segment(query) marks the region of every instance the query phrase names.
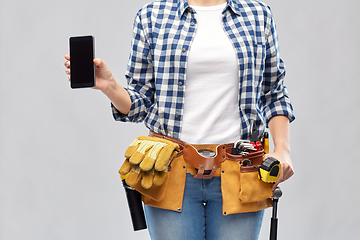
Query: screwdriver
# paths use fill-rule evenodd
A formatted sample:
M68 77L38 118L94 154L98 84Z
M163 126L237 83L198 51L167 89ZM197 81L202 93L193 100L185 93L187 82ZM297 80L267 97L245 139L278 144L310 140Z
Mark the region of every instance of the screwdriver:
M265 154L269 153L269 136L268 132L264 132L263 143L263 147Z

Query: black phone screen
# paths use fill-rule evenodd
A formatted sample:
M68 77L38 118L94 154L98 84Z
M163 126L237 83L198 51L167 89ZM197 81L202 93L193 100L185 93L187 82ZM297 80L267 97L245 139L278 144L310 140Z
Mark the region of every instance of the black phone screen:
M95 71L93 62L94 56L94 37L90 36L80 36L76 37L70 37L69 41L70 45L70 68L71 88L78 88L95 87Z

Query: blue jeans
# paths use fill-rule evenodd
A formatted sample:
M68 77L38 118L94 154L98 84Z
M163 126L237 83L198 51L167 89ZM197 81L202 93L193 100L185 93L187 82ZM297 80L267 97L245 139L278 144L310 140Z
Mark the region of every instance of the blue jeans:
M182 212L177 212L153 207L149 206L145 206L145 213L149 232L152 240L226 240L257 240L259 235L263 217L264 210L256 212L233 214L225 216L222 213L222 203L221 184L220 177L215 177L206 180L200 179L194 179L192 175L187 173Z

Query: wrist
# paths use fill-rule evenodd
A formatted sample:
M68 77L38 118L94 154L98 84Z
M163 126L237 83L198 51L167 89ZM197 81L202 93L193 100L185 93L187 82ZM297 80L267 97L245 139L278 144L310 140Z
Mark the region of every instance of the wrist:
M274 148L274 152L281 153L285 154L290 155L290 148L286 146L275 146Z
M107 85L106 88L100 90L107 96L113 95L111 94L117 91L116 90L118 89L118 84L113 76L111 74L111 76Z
M111 77L107 87L101 91L109 98L109 99L118 111L124 114L128 114L131 108L132 102L129 93L112 77Z

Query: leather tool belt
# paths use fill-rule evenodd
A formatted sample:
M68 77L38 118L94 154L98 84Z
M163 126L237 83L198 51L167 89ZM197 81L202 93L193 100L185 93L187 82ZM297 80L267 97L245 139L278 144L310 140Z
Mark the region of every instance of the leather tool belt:
M226 160L238 161L241 165L245 160L250 160L252 165L261 165L263 161L262 156L265 154L263 150L251 153L247 155L231 155L233 144L231 143L216 145L211 144L197 145L192 145L177 139L166 136L150 131L149 136L154 137L165 139L173 142L179 145L180 149L179 153L175 157L175 158L181 155L183 155L185 161L197 170L197 172L194 176L194 178L209 179L213 177L220 168L221 163ZM210 150L215 152L215 155L211 157L205 157L199 153L205 150ZM242 172L248 170L253 172L253 168L243 168Z

